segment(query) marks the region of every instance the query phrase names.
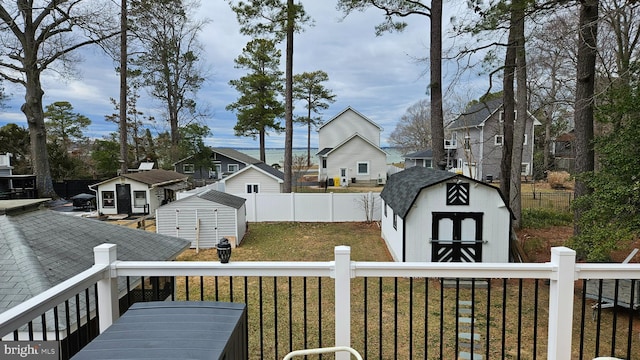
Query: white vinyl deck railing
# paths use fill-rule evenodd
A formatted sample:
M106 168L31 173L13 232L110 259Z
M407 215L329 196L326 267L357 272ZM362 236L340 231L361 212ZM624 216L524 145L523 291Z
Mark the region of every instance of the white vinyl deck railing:
M401 277L450 278L549 279L549 286L547 359L570 359L572 355L572 334L574 306L574 286L576 281L582 279L640 279L640 264L576 264L574 251L565 247L552 247L550 263L413 263L351 261L349 246L339 246L335 248L335 260L324 262L233 262L222 264L218 262L148 261L118 261L115 245L105 244L94 248L95 265L89 269L0 315L0 338L8 335L74 295L97 283L99 323L100 333L109 327L117 318L119 313L117 279L124 276L245 276L322 277L335 279L334 311L335 321L335 347L351 347L351 280L358 277ZM336 359L342 360L349 359L349 353L336 353Z

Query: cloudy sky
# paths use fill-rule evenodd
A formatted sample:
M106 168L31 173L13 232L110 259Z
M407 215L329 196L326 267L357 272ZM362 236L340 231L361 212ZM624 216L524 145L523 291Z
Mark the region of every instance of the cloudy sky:
M336 94L336 101L322 115L327 120L350 106L385 128L381 138L383 146L388 145L388 138L408 106L428 96L426 91L428 67L426 62L417 60L428 55L429 22L427 18L418 16L407 18L409 26L403 33L375 36L374 27L383 20L382 12L374 9L344 17L336 9L335 1L302 0L306 10L316 24L296 36L294 48L294 73L322 70L328 73L330 81L325 85ZM244 70L234 69L234 61L250 38L240 35L235 15L230 9L226 0L203 1L197 14L211 20L200 36L205 50L204 62L209 71L208 79L198 95L198 103L209 109L211 116L207 121L213 135L206 141L208 145L242 148L258 148L258 141L250 138L234 136L233 130L236 120L235 114L225 110L226 106L237 99L238 93L228 84L230 79L236 79L245 74ZM77 111L93 121L86 134L91 137L101 137L115 131L115 125L104 121L104 116L115 112L109 98L118 98L118 78L112 61L98 49L84 49L82 55L84 61L78 67L78 74L75 79L63 79L50 72L43 79L45 105L58 101L70 101ZM486 91L487 81L477 75L477 70L464 76L457 87L460 91L444 100L466 102ZM24 89L5 83L5 87L10 96L8 107L0 112L0 126L13 121L26 127L26 121L19 109L24 97ZM160 103L145 97L140 102L140 108L145 114L159 116ZM294 147L306 147L306 128L297 126L294 130ZM267 139L267 147L284 148L284 134L271 133ZM446 2L444 18L464 11L466 5ZM444 76L451 77L457 68L452 62L445 65ZM295 103L297 113L305 113L304 102ZM317 145L317 133L312 131L312 146ZM456 39L446 38L444 48L448 47ZM165 124L161 121L155 126L161 129ZM284 57L280 63L284 70Z

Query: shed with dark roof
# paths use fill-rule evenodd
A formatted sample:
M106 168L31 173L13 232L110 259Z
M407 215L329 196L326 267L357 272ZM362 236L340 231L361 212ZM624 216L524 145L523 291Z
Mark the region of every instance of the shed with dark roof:
M126 214L146 214L153 213L161 205L175 200L177 191L188 189L188 176L172 171L159 169L125 174L90 186L90 188L97 193L97 205L99 213L107 215Z
M412 167L390 176L381 194L383 200L382 235L392 255L396 261L408 262L412 261L443 262L509 262L509 244L512 214L498 188L456 173L422 167Z
M156 228L158 233L182 238L191 241L191 248L210 248L215 247L221 238L228 238L233 247L239 245L245 235L247 227L245 199L234 195L214 190L206 190L198 194L184 198L160 207L156 212Z

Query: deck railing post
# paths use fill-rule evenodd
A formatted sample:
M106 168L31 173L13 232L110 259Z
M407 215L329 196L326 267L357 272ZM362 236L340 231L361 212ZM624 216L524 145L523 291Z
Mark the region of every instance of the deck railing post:
M99 327L100 333L104 332L119 316L119 306L117 280L117 276L112 276L110 270L101 281L100 279L97 284L98 290L98 305ZM114 244L102 244L94 248L94 260L96 265L112 265L117 259L117 246Z
M551 264L555 265L556 270L552 275L550 279L549 300L548 352L548 359L553 360L570 359L572 354L571 350L572 346L573 308L575 277L575 266L576 252L566 247L555 247L551 249Z
M351 308L350 303L351 281L351 271L350 246L336 246L334 250L335 260L334 278L335 282L335 346L351 346L350 341ZM335 357L336 360L350 360L350 353L338 352Z

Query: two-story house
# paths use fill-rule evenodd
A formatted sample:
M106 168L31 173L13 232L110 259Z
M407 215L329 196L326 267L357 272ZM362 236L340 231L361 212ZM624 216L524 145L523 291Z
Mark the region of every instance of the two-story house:
M386 163L387 153L380 148L380 137L383 130L380 126L352 108L348 107L322 125L319 129L319 152L317 153L319 166L318 171L318 181L328 180L329 184L346 186L350 183L377 184L384 184L386 180Z
M261 161L241 152L231 148L215 147L217 148L211 148L212 152L211 157L211 166L198 166L194 161L192 155L173 164L174 171L188 176L195 181L203 181L210 180L210 182L217 181L242 169L247 166L260 163Z
M489 101L477 103L468 107L460 116L446 127L446 131L451 135L445 141L448 157L448 168L475 179L483 179L489 181L493 179L501 179L500 166L502 155L502 148L504 141L503 124L504 114L502 104L502 99L494 99ZM529 112L525 118L516 112L515 116L516 122L526 119L521 168L521 175L530 176L533 172L534 134L534 127L542 124Z

